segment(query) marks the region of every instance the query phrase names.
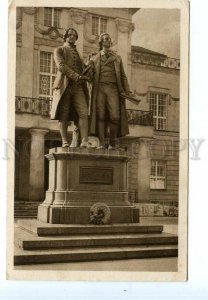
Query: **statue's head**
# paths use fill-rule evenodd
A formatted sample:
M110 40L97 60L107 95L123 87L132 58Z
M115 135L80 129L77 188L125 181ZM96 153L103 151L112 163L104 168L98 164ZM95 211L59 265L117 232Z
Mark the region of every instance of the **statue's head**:
M99 37L99 50L102 50L103 48L103 46L108 47L110 48L112 45L112 43L110 35L107 33L102 33Z
M72 32L75 36L77 41L78 37L78 35L77 31L73 28L69 28L65 30L63 36L64 42L66 42L66 40L69 36Z

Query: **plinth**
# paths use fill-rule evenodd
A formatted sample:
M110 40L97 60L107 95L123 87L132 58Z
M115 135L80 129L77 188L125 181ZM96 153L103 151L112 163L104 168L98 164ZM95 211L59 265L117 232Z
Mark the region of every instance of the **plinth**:
M127 170L129 158L126 152L121 150L83 149L77 148L52 148L46 157L49 161L49 188L46 192L46 196L45 201L38 207L38 220L46 223L57 224L90 224L90 210L93 205L97 203L104 203L110 210L110 224L119 223L134 223L139 222L139 210L132 205L128 200L127 181Z

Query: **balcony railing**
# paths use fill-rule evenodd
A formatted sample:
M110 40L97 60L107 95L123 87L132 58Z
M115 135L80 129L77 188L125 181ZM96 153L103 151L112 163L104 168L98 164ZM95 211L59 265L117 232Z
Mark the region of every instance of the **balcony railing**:
M18 113L25 113L39 115L49 117L50 115L51 106L52 100L48 99L43 99L26 97L22 97L16 96L15 99L15 112ZM145 111L139 110L127 109L127 113L128 123L134 125L152 126L153 124L153 115L151 111Z
M135 110L131 109L127 109L127 113L128 123L134 125L152 126L153 126L153 113L150 111Z
M44 116L48 116L50 115L51 105L52 100L48 99L43 99L26 97L22 97L16 96L15 99L15 112L18 113L26 113L40 115Z
M167 57L166 58L154 55L141 53L132 53L132 62L134 63L138 63L147 65L151 65L156 66L168 68L180 70L180 59L173 58Z

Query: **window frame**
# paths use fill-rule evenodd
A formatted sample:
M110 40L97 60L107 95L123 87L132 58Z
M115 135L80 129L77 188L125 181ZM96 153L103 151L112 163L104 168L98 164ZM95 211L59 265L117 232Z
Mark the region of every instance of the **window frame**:
M62 28L62 24L61 20L62 22L61 13L61 9L57 8L49 7L45 7L44 10L44 26L49 27L51 27L60 28L58 29ZM51 11L51 19L48 21L50 21L48 26L47 24L46 26L45 21L45 11L46 9L50 9ZM55 13L55 11L57 11L59 15L58 24L58 26L56 26L54 25L55 21L54 17Z
M153 112L153 116L154 130L161 131L166 131L168 127L168 93L166 93L155 91L149 91L149 110ZM165 116L161 116L159 113L159 106L160 108L159 101L160 100L159 97L161 96L165 96L165 105L162 106L165 106ZM154 114L153 103L152 105L153 98L152 100L151 94L157 95L155 96L157 97L153 99L156 100L156 114ZM163 128L159 128L159 120L165 120L165 126Z
M167 162L165 160L153 159L151 160L150 175L150 190L166 190L167 178ZM152 187L151 184L151 180L155 180L157 185L157 181L161 180L164 180L164 187L156 187L158 186ZM164 175L158 175L158 167L162 167L160 166L164 167ZM153 176L152 172L153 162L155 163L155 173Z
M92 19L90 20L92 20L91 25L92 23L91 30L93 36L98 36L103 33L108 32L108 19L109 18L98 15L92 15ZM98 20L98 34L94 34L93 29L93 18L97 18ZM102 32L101 31L101 20L105 20L106 22L106 30Z
M40 50L39 55L39 63L38 80L38 98L41 99L48 100L48 101L52 100L53 94L53 89L52 91L53 83L56 76L57 70L53 57L53 52L45 50ZM41 88L40 81L40 76L43 75L48 76L50 77L49 82L49 87L50 93L49 95L41 94L40 91L40 86ZM50 54L50 72L47 72L41 71L41 53L45 53ZM53 71L54 69L54 73ZM52 79L54 78L54 80Z

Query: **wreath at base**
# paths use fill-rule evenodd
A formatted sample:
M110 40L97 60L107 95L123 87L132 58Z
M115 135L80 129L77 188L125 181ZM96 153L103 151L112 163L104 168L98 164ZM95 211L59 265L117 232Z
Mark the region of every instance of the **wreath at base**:
M110 208L104 203L95 203L90 209L90 223L94 224L95 225L103 225L108 224L110 219L111 213Z

